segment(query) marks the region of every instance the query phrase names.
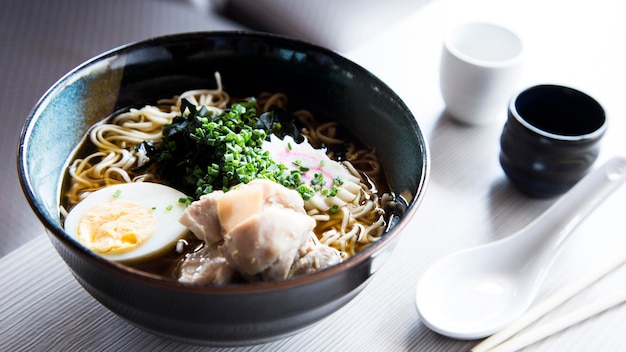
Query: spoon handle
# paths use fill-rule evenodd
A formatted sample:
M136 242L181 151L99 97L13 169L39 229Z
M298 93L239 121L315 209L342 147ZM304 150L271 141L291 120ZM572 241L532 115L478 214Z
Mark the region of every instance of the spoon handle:
M546 212L544 216L539 218L532 228L541 233L540 236L554 234L551 249L555 251L568 236L597 206L626 180L626 157L618 156L610 159L597 169L592 171L582 179L571 189L566 193Z

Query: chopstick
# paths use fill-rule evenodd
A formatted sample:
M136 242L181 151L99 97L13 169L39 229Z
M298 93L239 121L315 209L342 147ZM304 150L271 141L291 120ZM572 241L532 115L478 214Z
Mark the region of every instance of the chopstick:
M626 247L618 253L585 275L565 286L530 309L506 328L486 339L472 348L471 352L502 351L506 350L493 348L502 343L578 293L626 262ZM519 349L566 328L625 301L626 297L626 290L601 300L587 307L582 308L551 323L538 327L536 331L530 331L510 340L512 342L503 344L507 348Z
M563 316L549 323L540 326L527 332L517 335L488 351L491 352L497 352L516 351L520 349L585 320L610 308L626 302L626 289L612 295L607 298L594 303Z

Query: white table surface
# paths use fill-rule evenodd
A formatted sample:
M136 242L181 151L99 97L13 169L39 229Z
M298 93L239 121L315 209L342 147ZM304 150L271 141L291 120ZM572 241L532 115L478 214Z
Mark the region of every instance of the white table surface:
M519 193L508 183L498 163L499 137L505 117L505 107L500 121L480 128L455 124L445 113L437 81L442 36L448 27L462 21L483 20L507 25L523 37L528 52L520 88L539 83L561 83L584 90L603 103L610 125L603 144L598 164L616 154L626 154L626 95L622 84L626 79L626 2L609 0L586 1L548 0L436 0L351 50L343 54L372 71L391 86L412 109L430 144L432 166L429 188L417 215L412 219L390 259L359 296L342 309L300 334L268 344L231 349L184 345L146 333L120 319L90 297L71 276L21 197L15 174L3 170L2 190L8 211L1 219L0 298L0 351L280 351L466 351L477 341L456 341L433 333L420 322L414 306L415 285L421 273L435 260L452 251L504 237L532 221L555 201L531 199ZM2 102L22 116L2 116L12 126L20 126L37 97L61 74L91 56L125 42L168 31L239 28L236 24L204 15L192 14L189 8L158 0L147 6L145 1L107 1L97 13L82 18L81 26L95 31L71 32L77 21L51 5L43 5L44 11L30 12L35 1L13 0L7 4L21 13L1 13L3 54ZM557 260L540 292L541 298L590 269L617 247L626 246L625 187L616 193L576 230ZM527 351L625 351L626 305L622 305L528 347ZM625 286L626 278L624 266L544 318L544 322ZM124 18L150 15L162 21L167 17L194 19L166 26L130 24L105 40L92 39L116 18L122 8L133 15L119 15ZM2 158L13 168L16 136L2 139ZM31 54L40 56L25 77L8 71L19 67L20 60ZM15 35L22 35L23 41L15 41ZM78 8L83 1L72 1Z

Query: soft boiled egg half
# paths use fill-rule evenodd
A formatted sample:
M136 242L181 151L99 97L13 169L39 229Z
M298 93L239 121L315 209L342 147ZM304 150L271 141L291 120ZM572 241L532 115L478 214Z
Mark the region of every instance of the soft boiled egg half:
M185 208L185 204L180 202L181 198L188 198L185 194L165 185L147 182L137 182L109 186L92 193L71 209L65 220L64 226L67 233L88 249L112 261L128 263L144 261L174 247L177 240L184 236L188 229L178 222Z

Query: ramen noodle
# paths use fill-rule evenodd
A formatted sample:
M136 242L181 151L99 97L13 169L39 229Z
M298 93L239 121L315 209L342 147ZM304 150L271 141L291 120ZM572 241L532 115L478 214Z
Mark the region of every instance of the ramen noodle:
M315 220L312 243L337 250L342 260L346 260L378 240L385 231L388 220L385 208L393 198L385 182L380 163L374 150L361 145L335 122L320 119L308 110L300 109L288 113L296 126L300 141L288 133L279 137L270 132L259 147L272 158L272 162L294 172L294 168L304 170L303 166L288 157L280 164L279 150L290 150L294 156L324 154L317 157L319 173L310 173L311 194L304 196L304 212ZM189 201L195 201L203 195L184 190L159 172L160 163L151 156L155 149L164 148L164 134L190 109L200 111L207 116L215 116L225 113L239 102L246 102L258 116L275 111L288 112L288 95L283 93L261 93L253 98L235 100L223 89L220 77L216 74L217 87L213 89L202 89L186 91L177 96L157 101L155 105L133 108L107 119L91 128L82 146L77 149L76 157L69 164L64 188L65 192L62 211L66 213L91 194L108 186L140 182L153 182L169 185L182 191L189 197ZM203 246L202 241L198 242L190 237L179 241L175 253L164 256L170 258L167 264L141 264L139 268L168 276L179 265L181 258ZM217 190L227 191L235 186L225 184L215 189L209 186L209 193ZM325 186L313 186L316 178L322 179L327 173L331 178L321 181ZM328 171L330 163L341 167L334 172ZM342 175L334 177L333 173Z

